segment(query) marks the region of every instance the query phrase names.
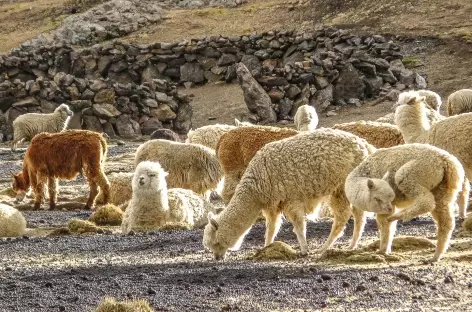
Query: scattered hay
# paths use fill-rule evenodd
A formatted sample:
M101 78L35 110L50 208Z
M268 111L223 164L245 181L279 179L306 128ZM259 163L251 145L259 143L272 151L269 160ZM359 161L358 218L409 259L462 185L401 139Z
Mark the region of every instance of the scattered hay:
M378 263L386 263L386 260L384 256L379 254L371 253L362 253L358 254L355 254L347 257L346 260L347 262L362 263L367 263L371 262Z
M70 235L73 233L69 230L70 229L66 227L62 227L54 230L46 236L61 236Z
M150 305L148 301L144 299L130 300L126 300L121 302L117 302L115 298L106 297L99 305L95 310L95 312L154 312Z
M259 250L257 250L254 256L250 257L250 260L293 260L298 258L298 253L289 245L281 241L276 241L271 244Z
M164 231L183 230L189 230L191 229L191 225L185 222L167 222L166 224L159 228L159 231Z
M461 254L463 255L454 256L456 257L451 257L450 259L458 261L463 261L469 263L471 263L472 261L472 254Z
M83 234L84 233L95 233L100 232L100 228L98 227L93 223L89 221L77 219L71 219L68 223L68 229L73 233Z
M422 249L436 248L436 245L428 239L419 237L405 236L403 237L398 237L393 239L392 250L399 251L412 251ZM379 239L365 247L369 250L374 250L379 249Z
M103 206L98 209L90 216L88 220L98 225L104 225L117 226L121 225L123 217L123 211L118 207L112 204L108 204Z
M353 250L333 249L329 249L321 255L319 259L321 260L336 261L343 261L347 258L358 253L359 253L359 251Z
M463 230L465 231L472 232L472 213L470 213L463 222L462 227Z

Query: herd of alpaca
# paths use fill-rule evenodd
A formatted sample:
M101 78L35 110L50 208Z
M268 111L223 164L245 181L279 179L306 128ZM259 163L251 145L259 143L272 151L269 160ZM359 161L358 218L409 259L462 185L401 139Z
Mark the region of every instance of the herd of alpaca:
M466 216L469 193L469 182L472 178L472 134L472 90L460 90L450 95L447 101L448 117L440 115L441 97L432 91L420 90L400 93L394 112L374 121L360 121L336 125L331 128L318 128L318 117L315 109L308 105L301 105L294 116L295 129L253 125L235 120L235 125L210 125L190 131L185 142L171 130L161 129L153 133L150 140L138 147L135 155L134 172L121 172L105 176L103 168L108 148L105 137L101 134L85 130L65 130L72 113L64 103L51 114L25 114L13 122L14 135L12 151L20 141L31 140L23 161L23 171L13 175L12 187L17 194L24 193L31 188L34 194L34 209L40 209L46 185L49 192L49 209L55 209L58 179L72 179L82 173L91 188L85 208L110 203L121 205L125 212L121 228L123 232L156 230L170 223L184 224L186 228L203 228L203 246L213 253L215 259L225 259L228 250L237 250L248 232L262 212L266 222L265 246L273 242L280 228L283 215L292 225L300 246L300 255L308 254L305 216L316 213L323 201L328 201L333 218L331 231L320 252L325 253L343 233L350 216L354 217L354 229L349 249L356 248L364 230L367 212L375 213L380 235L380 253L390 253L397 221L410 219L430 212L437 226L437 246L432 261L439 261L448 248L454 226L454 208L457 202L461 219ZM218 210L208 201L208 194L215 190L221 195L226 207ZM21 218L17 222L24 232L25 222ZM453 130L454 140L450 139Z

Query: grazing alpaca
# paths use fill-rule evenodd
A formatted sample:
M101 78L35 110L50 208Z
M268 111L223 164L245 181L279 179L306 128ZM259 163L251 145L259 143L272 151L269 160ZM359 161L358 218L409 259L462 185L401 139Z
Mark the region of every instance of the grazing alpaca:
M44 185L47 181L49 191L50 209L54 209L57 198L57 179L69 180L73 179L80 173L86 177L90 187L90 192L85 208L90 210L98 193L98 185L104 193L104 204L108 203L109 197L109 182L104 173L103 166L107 151L107 144L105 139L100 133L84 130L67 130L59 133L41 133L34 137L25 154L22 172L13 175L13 182L12 187L16 193L24 193L31 187L35 195L34 209L39 209L42 201Z

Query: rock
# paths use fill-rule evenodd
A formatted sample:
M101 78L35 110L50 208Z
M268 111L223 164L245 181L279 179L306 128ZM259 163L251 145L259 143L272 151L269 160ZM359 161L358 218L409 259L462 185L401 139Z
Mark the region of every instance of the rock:
M238 81L240 85L243 90L244 98L246 104L250 112L257 114L261 119L261 123L271 123L277 121L276 114L272 108L272 104L270 98L264 90L259 84L253 77L245 65L239 62L236 66L236 70Z
M116 120L115 126L117 134L121 137L127 138L132 137L136 137L137 135L141 135L139 124L135 121L131 119L130 115L126 114L121 114Z
M326 113L326 117L337 116L338 114L334 111L329 111Z
M319 89L323 89L329 85L329 84L328 80L324 77L316 76L314 76L314 83L316 88Z
M250 72L252 76L257 77L261 75L262 66L261 63L257 57L253 55L244 55L241 59L241 63L242 63L247 67Z
M143 71L141 75L141 84L142 84L146 82L150 83L154 80L152 79L156 79L160 78L160 74L158 68L152 64L148 64L148 65Z
M289 56L285 56L284 54L283 61L283 65L294 65L296 62L300 62L304 61L305 58L303 52L299 51L297 51Z
M236 55L232 54L223 54L219 59L217 63L218 66L226 66L231 65L237 62L238 61L238 57Z
M16 108L23 107L29 107L40 106L40 102L35 98L33 97L28 97L23 99L22 99L13 103L11 106Z
M222 75L218 75L213 73L214 72L209 71L205 71L204 74L205 79L209 82L211 83L212 82L220 81L222 79Z
M71 110L75 112L79 112L86 108L88 108L92 107L92 102L89 100L76 100L74 101L70 101L68 104Z
M82 100L92 100L95 95L96 94L92 91L88 89L86 89L82 94L80 98Z
M278 102L283 99L284 95L285 95L284 92L278 89L272 88L268 93L269 96L273 103L274 102Z
M362 62L354 66L361 71L369 78L375 78L377 75L376 69L375 65L366 62Z
M94 102L97 103L101 104L102 103L114 104L115 102L115 90L113 89L102 89L96 93L94 97Z
M383 83L383 79L380 77L377 77L373 78L364 78L363 80L365 87L365 92L368 97L372 97L373 96L379 94L381 87L382 89Z
M390 101L395 101L395 103L398 99L400 92L401 91L397 90L394 89L387 93L386 98L386 99Z
M262 85L269 86L267 87L284 86L288 84L288 83L287 79L285 77L269 76L264 76L257 79L257 81Z
M296 98L301 92L300 88L298 86L294 85L290 85L290 87L286 90L286 94L288 98L292 100Z
M416 88L419 89L425 89L427 88L427 84L425 79L420 75L417 73L415 73L415 80Z
M391 70L379 70L381 69L377 70L377 75L383 79L386 83L394 84L397 83L397 79Z
M397 277L405 281L411 282L412 280L412 279L408 274L401 272L397 274Z
M151 135L154 131L163 127L162 124L157 117L152 117L149 119L141 124L141 131L143 135Z
M228 84L229 83L235 79L237 78L236 69L236 65L234 64L232 65L227 67L227 70L225 76L225 80Z
M101 80L95 80L90 84L89 89L95 92L99 91L108 87L106 83L107 82L105 82Z
M99 118L107 120L118 116L121 115L120 110L119 112L117 108L110 104L94 104L92 107L95 116L99 117Z
M365 87L363 82L356 69L351 65L353 64L348 64L340 73L339 77L336 82L333 92L335 102L341 99L346 100L350 98L364 98L364 91Z
M203 68L197 63L187 63L181 66L180 67L180 81L185 82L183 81L188 81L196 83L201 83L205 80Z
M285 98L279 101L278 108L279 112L278 113L279 119L284 119L289 116L289 115L292 110L294 103L292 100Z
M217 65L218 60L211 58L200 58L198 61L198 62L205 71L209 70L213 67Z
M155 118L156 116L159 121L163 122L175 119L177 115L176 115L168 105L164 104L160 104L158 107L150 110L150 116Z
M176 118L175 119L173 125L174 123L174 129L177 133L181 134L185 134L191 129L192 125L191 119L193 114L193 110L190 104L186 103L182 103L179 107Z
M153 108L157 108L158 106L158 102L156 100L149 98L147 98L142 101L145 106Z
M352 99L348 99L347 102L348 105L353 105L357 107L361 107L361 103L359 99L355 98L350 98Z
M399 79L398 79L400 83L404 84L409 87L414 85L416 79L416 73L408 69L402 69L399 76Z
M87 115L83 115L82 120L82 128L88 130L99 132L103 132L103 129L100 121L98 117L94 116Z
M333 87L334 86L330 85L324 89L320 90L317 90L314 95L313 98L314 105L317 112L324 112L329 105L333 102Z

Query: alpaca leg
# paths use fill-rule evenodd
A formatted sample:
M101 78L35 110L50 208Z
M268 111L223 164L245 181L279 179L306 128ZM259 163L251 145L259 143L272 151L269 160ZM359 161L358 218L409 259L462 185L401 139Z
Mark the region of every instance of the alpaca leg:
M445 252L448 248L452 233L455 225L455 221L452 212L452 207L444 206L440 206L431 213L434 220L437 226L437 244L435 253L432 259L433 263L439 261L441 257Z
M30 180L31 186L35 195L34 206L34 210L39 210L43 199L44 193L44 184L40 177L34 176L30 176Z
M265 246L267 246L274 242L274 240L280 228L282 221L280 212L276 209L278 208L272 209L268 208L270 209L264 210L262 212L266 220L265 244Z
M356 248L364 230L365 225L366 221L366 216L364 211L360 209L353 207L352 208L354 220L354 225L353 236L350 244L349 249L352 250Z
M110 197L110 184L107 178L103 173L102 171L97 175L95 183L99 186L102 193L103 202L101 203L105 204L109 203ZM92 203L91 201L92 205L98 193L98 190L97 192L92 198Z
M383 254L387 254L391 253L391 248L393 239L396 229L397 221L389 221L389 217L392 215L386 214L377 214L376 217L377 224L380 234L380 240L379 253Z
M334 218L330 234L327 240L323 246L320 251L322 253L326 252L335 242L338 238L342 236L345 226L349 219L352 213L351 210L350 205L345 195L343 190L339 190L332 194L330 200L330 204L334 217Z
M308 210L313 209L312 202L311 200L306 206L304 210L303 208L304 204L300 202L292 202L285 205L284 209L284 213L288 220L292 223L293 227L293 231L296 235L298 241L300 245L300 253L303 257L308 254L308 247L306 237L306 226L305 211Z
M49 208L50 210L54 210L56 206L57 198L57 185L58 187L57 179L53 176L49 176L48 178L48 182L49 202Z
M98 185L93 181L89 181L89 185L90 189L89 196L85 206L85 209L88 210L92 208L94 201L98 193Z
M467 207L468 209L468 204L470 189L470 184L469 179L464 179L464 184L463 182L462 190L459 192L457 200L459 209L459 214L460 218L464 219L466 217Z

